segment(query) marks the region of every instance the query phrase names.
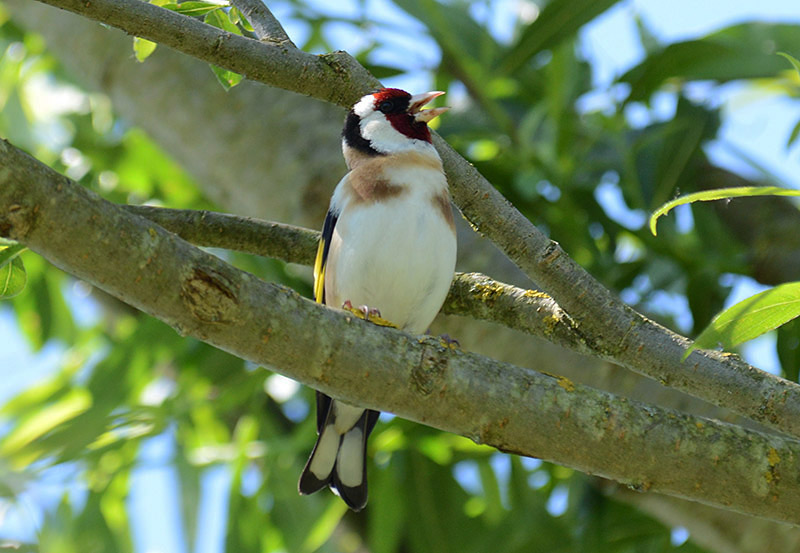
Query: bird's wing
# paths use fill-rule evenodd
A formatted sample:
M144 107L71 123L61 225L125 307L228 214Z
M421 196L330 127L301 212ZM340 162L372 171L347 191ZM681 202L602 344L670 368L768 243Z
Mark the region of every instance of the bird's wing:
M314 277L314 298L316 302L321 303L325 302L324 286L326 265L333 233L338 218L338 214L332 207L328 212L326 216L319 244L313 271Z

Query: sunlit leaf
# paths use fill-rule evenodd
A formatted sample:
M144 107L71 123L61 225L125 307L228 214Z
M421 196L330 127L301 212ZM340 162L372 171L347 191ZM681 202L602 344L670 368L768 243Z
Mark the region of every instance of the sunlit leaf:
M726 350L770 331L800 316L800 281L777 286L746 299L732 306L715 317L710 324L697 338L685 357L694 349L712 349L720 346Z
M0 444L0 453L6 456L18 455L23 448L34 440L49 432L59 425L73 418L86 411L91 405L91 396L84 389L75 389L64 395L59 401L44 407L40 411L29 417L8 434Z
M658 218L666 214L675 207L699 201L709 201L743 197L766 196L800 196L800 190L791 190L779 187L769 186L767 187L740 187L716 189L689 194L670 201L658 208L651 216L649 222L650 229L653 235L657 235L656 228Z
M792 65L797 72L800 77L800 62L796 58L785 52L777 52L777 55L781 56L787 59Z
M792 130L787 140L786 147L789 148L795 143L800 135L800 119L795 125Z
M238 35L242 34L240 29L231 21L231 17L222 10L208 12L204 18L204 22L208 24L221 29ZM220 84L227 90L235 86L241 82L243 76L235 72L211 64L210 67Z
M220 84L221 84L226 91L240 83L243 78L242 75L219 67L212 64L209 66Z
M229 15L231 22L235 24L240 25L249 32L255 32L252 26L246 17L241 12L238 8L234 6L229 10Z
M134 37L133 42L134 53L137 61L142 62L154 52L157 45L156 43L140 37Z
M27 249L23 244L0 244L0 299L7 299L15 296L23 290L27 281L27 274L23 263L19 254Z
M42 379L19 393L0 407L0 416L6 417L23 418L40 410L42 405L51 403L68 392L71 387L71 379L83 364L78 355L67 357L62 365L61 370L50 378Z
M204 22L208 24L234 34L241 35L242 33L238 27L232 20L231 16L223 10L215 10L207 13L204 18Z
M0 239L0 267L3 266L26 249L24 245L11 241L3 239Z
M228 2L189 1L188 1L186 2L165 4L161 7L189 16L201 16L219 10L223 7L227 6Z

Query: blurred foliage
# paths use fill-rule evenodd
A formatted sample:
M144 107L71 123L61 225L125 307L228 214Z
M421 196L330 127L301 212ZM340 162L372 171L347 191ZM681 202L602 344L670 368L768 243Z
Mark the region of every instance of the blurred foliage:
M3 346L18 353L57 351L56 359L34 384L5 399L0 411L0 539L17 539L20 551L74 552L142 550L131 499L143 470L167 470L175 482L180 528L170 528L186 551L194 551L210 517L200 509L225 512L225 551L485 552L701 552L692 542L673 541L671 529L607 495L594 479L554 465L504 454L462 438L385 416L371 439L370 505L362 514L351 514L329 493L298 497L295 482L314 439L313 392L294 388L272 373L193 340L58 271L30 252L20 253L27 279L24 291L0 305L0 320L12 320L20 335ZM706 159L703 146L718 133L721 115L714 101L689 99L684 84L699 78L714 83L756 78L796 98L798 79L786 75L786 62L765 49L800 52L797 26L744 23L691 41L661 46L638 20L645 57L609 90L595 91L591 66L578 47L577 30L616 3L551 0L534 19L519 17L511 40L497 38L481 14L493 9L493 2L396 0L394 8L405 13L415 31L441 51L441 65L432 68L434 85L467 108L443 119L438 131L519 208L596 277L638 309L679 330L686 304L695 330L704 327L721 308L730 288L720 274L750 275L749 254L711 210L682 207L683 225L673 217L663 219L657 240L646 229L646 214L678 193L694 192ZM116 117L106 96L85 92L72 84L41 39L8 21L0 6L0 134L111 201L213 210L191 179L142 132ZM383 79L406 74L410 69L401 57L385 55L394 49L392 23L370 16L363 1L359 13L343 16L299 0L281 7L306 33L298 45L311 52L337 48L329 32L334 27L364 38L354 55ZM308 284L278 262L217 251L237 266L308 293ZM796 321L779 329L777 348L786 376L795 380L800 362L800 327ZM185 2L209 23L248 30L239 13L209 8L208 3ZM2 534L11 514L22 519L32 535L18 537ZM650 107L652 98L666 90L673 107L667 116ZM225 501L211 502L210 482L224 483ZM137 40L134 53L143 60L153 47ZM603 96L602 108L586 108L592 94ZM167 454L153 454L152 444L168 444ZM1 367L4 379L24 367ZM161 504L173 492L148 499Z

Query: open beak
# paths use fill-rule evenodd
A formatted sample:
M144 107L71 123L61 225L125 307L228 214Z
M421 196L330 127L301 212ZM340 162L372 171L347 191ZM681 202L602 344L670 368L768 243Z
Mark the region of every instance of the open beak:
M415 120L426 123L450 109L449 107L441 107L422 110L423 106L445 93L440 91L433 91L415 95L411 97L408 111L414 116Z

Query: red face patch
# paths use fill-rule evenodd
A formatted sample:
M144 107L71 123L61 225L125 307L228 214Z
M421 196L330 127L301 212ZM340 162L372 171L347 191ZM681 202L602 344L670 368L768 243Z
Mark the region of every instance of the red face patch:
M394 88L387 88L374 93L374 109L384 114L395 130L410 138L431 142L431 136L427 124L422 121L417 121L409 111L411 96L408 92Z

